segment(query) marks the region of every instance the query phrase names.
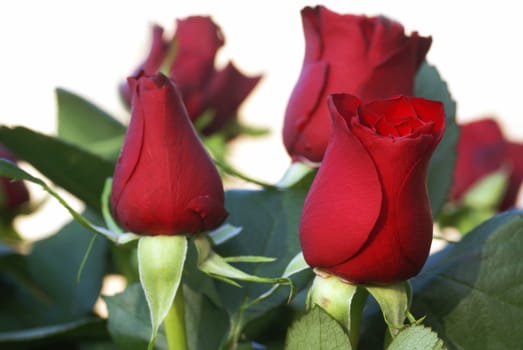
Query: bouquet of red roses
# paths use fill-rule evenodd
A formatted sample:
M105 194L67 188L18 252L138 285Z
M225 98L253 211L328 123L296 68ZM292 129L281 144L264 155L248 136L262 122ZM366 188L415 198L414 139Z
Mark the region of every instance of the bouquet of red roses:
M456 123L456 104L436 67L425 59L433 38L407 32L400 23L388 17L336 13L324 6L304 7L301 12L305 42L304 61L282 117L282 143L289 155L289 166L279 181L270 184L240 172L231 163L230 144L240 136L255 137L266 132L245 125L238 116L242 103L254 92L262 77L245 75L234 62L218 68L215 57L225 42L225 34L210 16L192 16L177 20L175 34L165 39L163 27L153 25L150 51L117 90L130 118L124 123L81 96L57 88L58 130L54 136L21 126L0 126L0 288L2 308L0 315L0 345L2 349L167 349L171 350L260 349L514 349L523 345L523 336L514 328L523 317L522 218L515 202L523 176L522 144L506 138L492 117L461 124ZM39 187L66 209L72 219L52 236L29 242L16 228L15 219L41 209L30 194ZM101 289L115 279L120 281L120 293L105 296ZM257 188L234 188L229 181L237 177ZM78 211L62 193L69 193L85 206ZM436 239L445 243L436 248Z

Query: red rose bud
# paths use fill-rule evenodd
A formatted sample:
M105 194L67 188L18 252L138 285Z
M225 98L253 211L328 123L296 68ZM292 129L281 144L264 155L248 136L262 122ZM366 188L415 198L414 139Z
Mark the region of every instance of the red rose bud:
M29 193L25 185L22 181L13 181L12 179L5 177L0 177L0 215L5 219L10 219L25 204L29 202ZM16 158L8 149L1 145L0 146L0 158L8 160L16 164Z
M443 134L445 118L442 103L414 97L399 97L362 104L357 97L346 94L336 94L327 98L333 125L324 159L310 189L304 205L300 226L300 239L305 259L310 266L320 268L354 283L389 283L407 279L417 274L428 257L431 243L433 226L426 186L427 167L431 156Z
M432 41L430 37L421 37L415 32L406 37L402 25L385 17L372 17L337 14L322 6L304 8L301 13L305 38L305 56L300 76L294 88L286 109L283 133L284 144L293 161L302 160L317 162L322 160L328 140L331 124L326 103L327 96L332 93L345 92L355 95L364 101L391 97L397 95L413 95L415 73L423 61Z
M503 168L507 170L509 175L508 186L499 209L504 210L512 207L515 203L520 186L523 179L523 144L509 141L505 138L499 124L491 117L486 117L460 125L460 135L457 147L457 156L454 174L454 180L450 195L451 201L459 201L476 184L487 176Z
M191 120L195 121L207 112L212 112L213 118L202 133L208 135L222 129L230 121L236 117L237 110L259 81L261 76L248 77L236 69L231 61L224 69L217 71L215 67L215 58L218 51L226 42L220 28L210 17L202 16L191 16L184 19L178 19L175 35L170 43L162 38L163 29L157 26L153 28L153 39L151 48L148 58L137 70L143 70L148 74L158 73L161 67L169 66L169 74L178 87ZM130 105L130 93L126 83L121 89L121 94ZM174 56L170 52L170 47L174 47Z
M236 112L241 104L254 88L261 77L257 76L249 77L241 73L230 61L223 70L217 71L214 66L216 53L224 44L225 40L220 28L210 17L194 16L177 21L177 29L174 39L176 43L177 51L169 73L179 87L191 120L196 120L207 112L211 112L213 116L212 120L202 132L207 136L225 127L230 121L236 117Z
M113 214L122 227L132 232L151 235L170 235L200 232L216 228L228 216L224 206L224 194L221 179L212 161L202 145L192 126L180 96L173 82L161 74L151 76L140 75L136 78L129 78L129 83L133 96L131 119L124 143L113 177L113 184L110 202Z

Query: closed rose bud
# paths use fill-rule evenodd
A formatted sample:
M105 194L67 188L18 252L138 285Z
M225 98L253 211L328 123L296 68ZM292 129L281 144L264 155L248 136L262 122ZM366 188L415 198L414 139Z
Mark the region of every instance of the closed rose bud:
M493 117L487 116L460 125L460 134L457 147L457 157L454 172L454 179L449 198L453 201L458 201L481 180L497 171L504 169L508 172L508 182L506 191L502 198L499 209L504 210L512 207L515 203L520 186L523 179L523 144L510 141L504 136L499 124Z
M25 185L22 181L13 181L12 179L5 177L0 177L0 216L5 220L10 220L23 205L29 202L29 193ZM0 146L0 158L9 160L10 161L16 163L16 158L8 149L1 145Z
M224 194L221 179L212 161L202 145L192 126L175 85L169 78L159 74L152 76L141 75L136 78L129 78L129 83L133 96L131 119L120 156L114 172L112 191L110 201L113 215L122 227L132 232L150 235L170 235L200 232L216 228L228 216L224 206Z
M385 17L372 17L337 14L322 6L304 8L301 13L305 38L305 55L300 76L294 88L286 109L283 133L284 145L294 161L303 160L318 162L322 160L328 140L331 123L326 102L328 94L343 92L353 94L365 102L371 100L391 97L397 95L413 95L415 75L431 44L431 37L421 37L415 32L407 36L402 25Z
M230 62L221 70L215 69L215 58L218 51L225 43L224 36L219 26L208 16L190 16L176 21L176 31L171 41L163 40L163 28L156 25L153 29L153 36L151 48L147 58L138 68L135 74L142 70L149 75L159 72L162 67L168 67L170 77L174 80L179 90L190 118L195 121L206 113L211 112L213 117L203 130L203 134L208 135L226 128L229 122L236 118L238 109L260 80L261 76L246 76L241 72ZM124 100L130 105L131 93L127 84L121 84L120 92ZM226 136L237 136L233 134Z
M388 283L408 279L419 272L428 256L431 244L433 224L426 186L427 167L431 156L442 136L445 118L443 105L439 102L410 97L397 97L363 104L354 96L346 94L337 94L329 97L328 102L333 125L324 159L310 189L304 205L300 226L300 239L305 259L310 266L320 268L354 283Z
M225 128L230 121L236 118L238 108L251 92L260 80L261 76L246 76L241 72L230 62L221 70L215 70L215 57L218 51L226 41L220 28L210 17L202 16L192 16L177 21L177 28L174 40L176 44L176 53L171 66L170 75L179 87L190 118L194 121L207 112L211 112L213 117L203 130L203 134L209 135Z

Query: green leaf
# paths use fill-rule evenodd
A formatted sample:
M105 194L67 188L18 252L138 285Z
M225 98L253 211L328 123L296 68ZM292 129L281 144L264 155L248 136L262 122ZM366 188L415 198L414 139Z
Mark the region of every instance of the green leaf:
M285 350L348 350L352 349L349 339L342 326L319 307L315 307L303 317L293 324L289 330L286 342Z
M240 226L244 228L240 235L215 248L223 256L245 255L264 256L269 256L277 258L276 262L255 265L243 264L239 267L248 273L260 276L282 276L289 263L301 250L298 235L298 229L303 203L311 180L310 178L299 186L283 191L270 189L258 190L234 190L226 192L226 206L230 214L227 222L235 226ZM222 290L227 309L233 313L238 310L243 303L255 298L266 291L266 286L259 284L247 284L242 289L232 288L220 283L216 285ZM279 293L279 297L272 301L271 306L275 306L286 299L285 293Z
M214 304L202 293L199 290L195 291L185 285L183 292L185 303L185 318L187 330L187 335L188 349L211 350L219 349L227 330L229 324L229 320L225 311Z
M238 268L247 273L258 276L282 276L289 263L301 250L298 235L298 226L305 197L314 174L310 174L299 183L291 188L282 191L269 188L261 190L237 190L227 191L225 203L230 215L227 222L235 226L242 227L242 233L236 237L216 247L216 252L223 256L247 255L260 256L268 256L278 258L275 262L260 264L238 264ZM280 288L270 297L250 307L245 308L251 303L262 295L267 292L267 285L255 283L245 283L240 289L221 282L214 283L224 306L232 320L231 340L238 336L245 324L262 315L276 306L286 302L289 294L287 288ZM291 277L298 291L302 289L312 278L312 274L304 272Z
M11 289L17 289L22 290L26 293L28 298L41 301L42 302L49 302L50 298L44 291L40 285L34 281L32 274L30 270L26 256L18 253L11 249L6 247L0 254L0 281L4 283L0 283L3 292L7 292ZM0 244L0 248L5 247ZM1 293L0 294L0 298L2 298Z
M42 134L23 127L10 128L3 126L0 129L0 142L16 154L18 158L25 160L57 185L68 191L83 201L91 208L101 213L101 205L100 200L102 191L106 178L113 175L114 163L104 159L57 138Z
M88 317L68 322L8 332L0 332L0 343L3 349L19 349L26 346L33 348L43 344L50 344L62 342L74 342L99 340L107 338L106 322L101 319L93 317Z
M77 272L81 265L84 255L92 239L92 233L75 222L70 222L56 234L35 244L28 258L29 267L35 281L44 288L45 293L50 297L52 301L60 306L65 316L69 315L73 318L90 313L95 302L99 295L104 277L108 268L108 263L106 256L108 249L107 240L96 240L91 249L90 254L85 262L80 280L77 280ZM85 214L95 220L91 213Z
M187 237L180 235L174 236L147 236L140 238L138 245L138 263L140 279L147 301L149 307L152 327L151 339L150 343L153 345L159 328L166 317L172 305L182 277L183 267L185 261L187 250Z
M420 275L413 280L414 296L411 312L418 316L426 316L424 323L438 333L450 349L518 349L523 343L523 333L516 330L518 325L523 324L523 263L521 256L523 250L523 213L519 211L510 211L496 216L469 233L458 243L450 246L444 251L432 257Z
M123 233L118 227L116 232L104 228L94 224L77 212L56 192L52 189L42 180L31 175L20 168L13 163L4 159L0 159L0 175L9 177L15 180L23 180L40 185L42 188L59 201L59 202L71 215L77 222L94 233L102 236L118 244L125 244L131 241L138 239L139 236L131 232ZM102 199L104 208L102 210L104 217L108 215L106 206L107 196L106 193ZM115 227L114 222L110 227Z
M110 297L104 297L109 309L108 329L115 343L123 350L146 349L152 331L149 311L143 290L139 284L132 284L124 292ZM223 309L217 307L204 295L198 291L194 291L185 286L183 292L185 303L185 319L187 327L187 333L188 349L209 350L219 349L228 325L228 318ZM167 350L167 345L164 329L161 327L156 340L155 349Z
M456 111L456 104L449 91L446 83L441 77L435 67L424 61L417 74L415 80L414 95L417 96L440 101L444 104L446 116L446 129L443 137L441 141L433 155L429 164L428 181L428 191L433 215L435 218L446 201L453 179L453 174L456 158L456 149L459 133L459 128L456 123L455 117Z
M150 314L144 294L143 290L140 284L136 283L129 286L123 292L110 297L106 296L104 298L107 304L109 313L108 324L108 329L111 336L120 349L124 350L147 349L152 330L151 323ZM167 350L167 344L163 329L161 329L157 336L155 344L155 349Z
M398 334L387 348L387 350L445 350L446 348L442 340L438 338L437 334L435 333L429 328L416 325L407 327Z
M24 278L30 281L37 289L29 288L23 283L14 286L13 293L0 300L0 329L7 331L13 331L74 321L91 315L93 306L99 295L103 280L108 269L107 252L107 242L103 240L97 240L92 247L90 257L86 260L80 281L77 281L77 273L86 250L91 240L92 234L74 221L65 226L57 233L34 244L30 254L24 257L21 266Z
M88 145L84 145L83 148L87 149L90 152L103 158L107 159L111 161L116 161L119 155L124 141L125 135L120 135L105 140L94 142Z
M58 136L67 141L86 149L95 154L112 159L119 153L126 129L124 125L107 113L78 95L58 87L55 91L57 99L58 115Z

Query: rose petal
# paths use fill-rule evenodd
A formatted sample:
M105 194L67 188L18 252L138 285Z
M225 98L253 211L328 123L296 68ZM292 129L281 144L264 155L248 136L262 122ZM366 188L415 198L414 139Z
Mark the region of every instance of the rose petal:
M321 160L327 143L330 126L327 107L319 100L322 96L325 85L328 72L328 64L324 62L319 62L308 64L303 66L300 78L292 94L286 111L283 132L284 143L289 153L294 154L302 155L311 161L316 162Z
M131 177L138 162L143 144L144 118L144 113L138 100L139 98L135 92L137 88L137 78L131 77L128 79L129 89L134 97L132 101L134 113L127 130L125 138L126 140L123 145L113 177L113 183L111 197L111 207L116 208L125 187ZM122 157L125 152L126 157ZM117 216L118 213L112 213Z
M396 218L407 217L411 220L397 220L396 223L401 255L404 260L404 265L401 270L405 278L409 278L421 269L427 258L431 247L433 227L431 210L426 187L427 169L432 149L428 147L427 152L430 155L421 155L406 177L398 192L395 206ZM408 217L400 212L408 210Z
M373 161L363 146L348 128L345 120L339 112L331 96L329 100L329 107L332 113L333 127L331 142L327 148L324 160L309 192L304 206L300 228L300 239L306 261L312 266L324 267L336 265L350 258L360 250L367 240L380 214L382 195L381 183ZM346 99L340 102L341 108L350 108L357 100Z

